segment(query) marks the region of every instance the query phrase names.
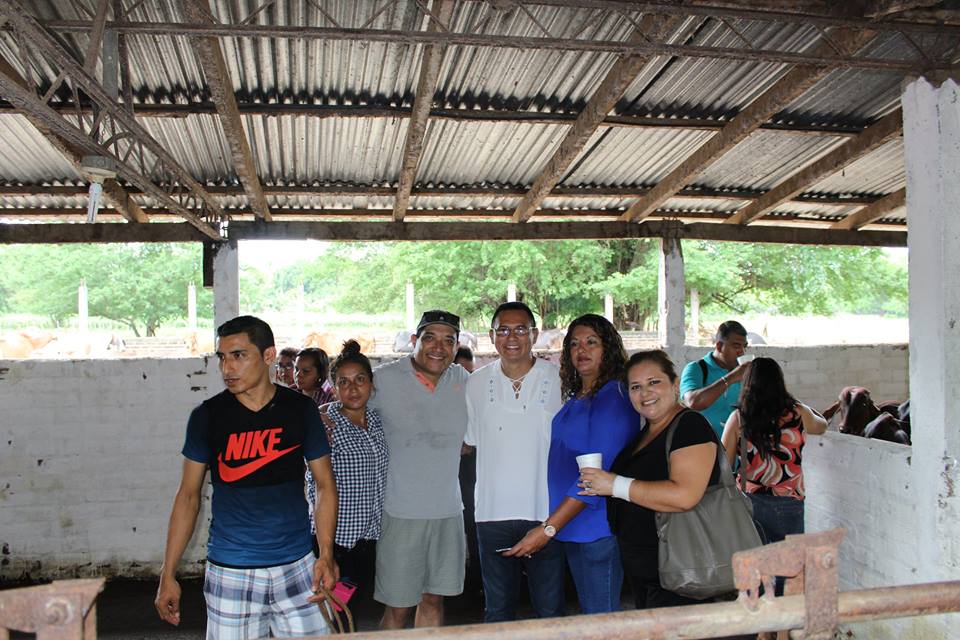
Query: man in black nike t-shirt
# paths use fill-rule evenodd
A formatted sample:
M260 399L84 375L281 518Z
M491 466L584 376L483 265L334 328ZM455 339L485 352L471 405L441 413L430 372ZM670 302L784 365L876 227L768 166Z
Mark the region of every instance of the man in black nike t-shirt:
M179 623L180 588L174 574L195 527L206 471L210 469L213 487L212 509L204 590L207 608L207 638L240 638L313 636L329 632L315 596L321 582L331 590L339 574L332 553L337 511L337 497L325 432L315 406L309 397L270 382L269 371L276 354L272 330L266 322L251 316L240 316L218 327L217 357L226 390L202 403L193 411L188 422L181 481L171 515L156 607L161 618L175 625ZM304 494L304 464L305 459L317 483L318 502L315 514L319 559L313 556L307 503Z

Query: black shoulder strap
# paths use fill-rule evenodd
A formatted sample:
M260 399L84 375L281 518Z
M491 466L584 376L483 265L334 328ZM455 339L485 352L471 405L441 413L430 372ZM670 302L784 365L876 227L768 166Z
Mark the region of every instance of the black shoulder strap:
M702 383L705 387L707 384L708 366L705 359L700 359L698 362L701 372L703 381Z

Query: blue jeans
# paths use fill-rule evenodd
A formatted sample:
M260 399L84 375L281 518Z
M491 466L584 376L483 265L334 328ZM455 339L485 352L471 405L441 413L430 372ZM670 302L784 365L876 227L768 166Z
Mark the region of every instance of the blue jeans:
M753 518L763 528L762 535L766 544L782 541L789 534L799 534L804 532L804 501L790 497L754 493L749 495L753 508Z
M497 549L509 548L521 540L529 530L540 525L539 521L509 520L507 521L477 522L477 536L485 600L484 622L515 621L517 605L520 595L522 572L526 572L531 603L537 615L542 618L563 616L565 611L564 592L564 563L563 550L559 542L551 541L539 552L528 558L505 557L496 552Z
M620 610L621 591L623 579L623 569L621 564L617 540L613 535L588 543L564 542L563 547L575 583L582 614L613 612Z

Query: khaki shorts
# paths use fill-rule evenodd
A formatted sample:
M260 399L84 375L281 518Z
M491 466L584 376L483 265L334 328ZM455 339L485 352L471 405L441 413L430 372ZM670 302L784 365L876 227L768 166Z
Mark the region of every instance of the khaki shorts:
M395 518L384 513L382 519L382 531L377 545L375 590L374 599L391 607L412 607L418 605L424 593L446 596L458 595L463 592L466 552L466 544L462 515L441 519L407 519Z

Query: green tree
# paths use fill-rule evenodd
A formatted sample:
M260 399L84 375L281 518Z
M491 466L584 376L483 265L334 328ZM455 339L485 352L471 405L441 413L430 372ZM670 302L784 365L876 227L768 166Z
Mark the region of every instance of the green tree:
M77 313L77 288L82 280L87 284L89 314L123 322L137 335L154 335L160 324L186 315L188 283L201 281L201 247L196 244L162 244L32 245L10 247L3 250L3 279L12 292L8 306L17 311L48 315L59 323ZM212 307L212 294L198 287L198 309L210 311Z

